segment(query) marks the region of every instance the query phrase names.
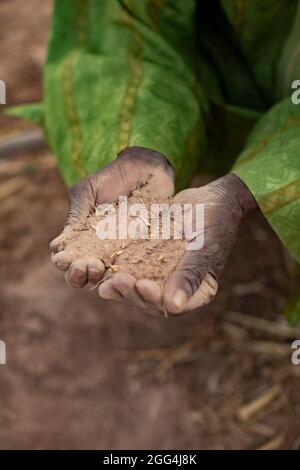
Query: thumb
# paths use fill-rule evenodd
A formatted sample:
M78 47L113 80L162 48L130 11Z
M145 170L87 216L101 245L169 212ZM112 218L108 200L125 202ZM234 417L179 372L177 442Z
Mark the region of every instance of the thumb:
M205 258L200 251L196 252L187 252L180 261L175 270L166 283L164 293L164 304L166 311L174 314L178 314L190 311L198 307L200 307L210 302L217 292L218 288L218 284L216 278L216 274L207 265Z
M66 227L80 221L85 219L95 208L95 199L93 193L91 184L89 178L85 178L85 179L76 184L69 188L69 210L65 225Z
M85 178L85 179L76 184L69 189L69 209L65 224L62 233L51 242L49 247L52 253L56 253L64 249L66 245L64 245L67 233L69 229L73 224L85 219L93 210L95 207L95 200L93 194L92 188L90 183L89 178Z

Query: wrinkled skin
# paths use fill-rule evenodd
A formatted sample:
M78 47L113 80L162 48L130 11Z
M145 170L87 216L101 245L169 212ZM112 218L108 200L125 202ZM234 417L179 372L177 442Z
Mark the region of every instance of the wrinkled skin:
M176 315L183 314L209 303L217 292L219 277L226 263L237 236L239 224L244 217L257 209L255 200L249 191L237 176L229 174L207 185L199 188L185 190L175 195L176 202L183 204L204 204L204 244L203 249L186 251L176 268L168 280L163 291L157 283L146 279L136 280L132 275L125 273L117 273L111 278L101 283L98 289L100 296L107 299L129 302L144 309L153 314L163 312L168 315ZM139 184L145 182L150 176L155 194L164 198L174 193L174 172L164 156L147 149L131 148L122 152L116 160L93 175L84 179L69 190L70 209L65 228L62 234L51 243L52 259L57 268L65 271L66 282L73 287L82 287L88 282L96 283L101 280L105 270L103 263L96 259L73 259L64 244L64 236L71 224L83 219L95 209L96 204L115 201L121 195L127 194Z
M236 239L241 220L249 214L258 208L255 200L249 191L239 178L233 174L229 174L211 183L199 188L188 189L181 192L175 197L176 201L181 203L204 204L204 246L199 250L187 250L167 282L164 291L164 302L166 310L174 314L185 313L209 303L216 294L218 287L218 280L226 264Z
M118 200L119 195L127 195L140 184L145 183L151 175L151 185L155 193L163 199L174 194L174 173L172 168L165 158L161 154L144 148L133 147L120 153L117 159L92 175L87 177L69 189L69 211L63 232L49 244L54 265L59 269L65 271L66 282L73 287L83 287L87 282L96 283L101 280L105 270L103 263L99 259L74 258L65 246L65 237L71 225L84 219L95 210L97 204L108 203Z

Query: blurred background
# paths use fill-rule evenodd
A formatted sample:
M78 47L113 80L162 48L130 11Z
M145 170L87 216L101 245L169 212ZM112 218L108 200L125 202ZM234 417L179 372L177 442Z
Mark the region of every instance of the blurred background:
M155 449L300 449L300 367L291 363L291 342L300 338L300 330L289 328L281 313L290 294L296 286L295 267L279 241L259 215L252 217L243 225L240 236L222 280L218 296L210 306L180 319L151 318L138 309L98 299L95 289L73 290L64 284L63 275L52 267L47 244L61 231L67 207L66 189L56 167L55 159L46 147L0 157L0 338L7 343L7 365L0 365L0 449ZM42 100L42 71L51 11L51 0L0 0L0 79L7 83L7 105ZM31 128L30 124L0 116L0 146Z

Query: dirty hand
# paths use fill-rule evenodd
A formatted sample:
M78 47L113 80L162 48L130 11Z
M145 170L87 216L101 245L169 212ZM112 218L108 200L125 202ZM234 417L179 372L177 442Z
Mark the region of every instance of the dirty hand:
M186 251L165 286L163 299L166 310L174 314L185 313L209 303L217 293L219 276L227 262L228 258L236 239L240 222L246 216L257 209L257 204L253 196L241 180L233 174L230 173L203 187L184 190L174 198L180 203L204 204L204 245L199 251L192 250ZM192 240L187 243L192 243Z
M173 195L174 189L174 176L173 169L165 158L157 152L139 147L131 147L121 152L117 159L92 175L87 177L69 189L69 212L63 232L49 244L52 255L52 261L57 268L66 272L65 277L67 283L73 287L82 287L88 282L96 283L101 279L105 269L103 263L97 259L73 259L71 254L65 247L64 240L70 226L85 219L88 215L94 211L97 204L108 203L116 201L120 195L127 195L140 184L144 183L151 176L151 181L157 195L163 198Z
M167 314L176 315L185 313L209 303L216 294L218 287L218 279L226 263L236 238L240 222L247 215L257 209L256 201L250 192L238 177L233 174L229 174L203 187L185 190L177 194L173 201L183 204L204 204L204 246L198 250L187 250L177 265L175 270L167 281L163 291L157 283L148 279L135 280L131 275L124 273L118 273L111 279L104 282L99 288L99 293L103 298L118 300L126 300L146 309L150 312L157 311L163 311ZM192 243L192 239L186 243Z

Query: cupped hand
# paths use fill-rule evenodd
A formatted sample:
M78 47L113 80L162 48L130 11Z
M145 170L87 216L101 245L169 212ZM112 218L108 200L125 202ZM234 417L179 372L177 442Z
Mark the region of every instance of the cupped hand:
M250 192L241 180L233 174L229 174L217 180L200 188L185 190L177 194L174 201L183 204L192 204L195 210L197 204L204 204L204 242L200 250L190 249L192 242L195 247L195 239L186 239L186 250L173 272L162 290L156 282L145 279L137 280L129 274L123 273L116 273L113 278L102 283L99 288L99 293L103 298L130 302L151 312L164 312L166 316L183 314L209 303L215 295L218 289L218 279L227 261L236 239L241 220L247 215L257 209L256 201ZM197 235L203 236L203 231Z
M151 177L151 185L157 196L164 198L172 195L174 191L174 171L164 156L157 152L148 149L137 147L131 147L121 152L117 159L92 175L85 178L69 189L69 211L63 232L49 244L52 255L52 261L57 268L65 272L66 282L73 287L83 287L87 282L96 283L101 280L105 270L104 265L100 259L74 258L73 254L65 245L66 236L71 225L84 220L90 213L94 212L97 205L117 201L120 195L127 195L138 186L144 183ZM120 282L120 292L124 289L122 282ZM140 295L135 291L136 296L141 303ZM135 296L131 291L130 299ZM115 297L119 291L114 290ZM132 282L130 286L133 292Z
M187 189L178 194L175 199L182 204L187 203L204 205L204 224L203 231L199 235L203 235L203 245L200 250L187 249L177 265L175 270L167 281L163 294L163 302L166 310L174 314L183 314L208 304L216 295L218 288L218 280L226 264L237 237L239 226L243 218L257 209L256 201L250 192L241 180L233 174L229 174L207 185L197 189ZM188 249L195 240L188 240L186 245Z

